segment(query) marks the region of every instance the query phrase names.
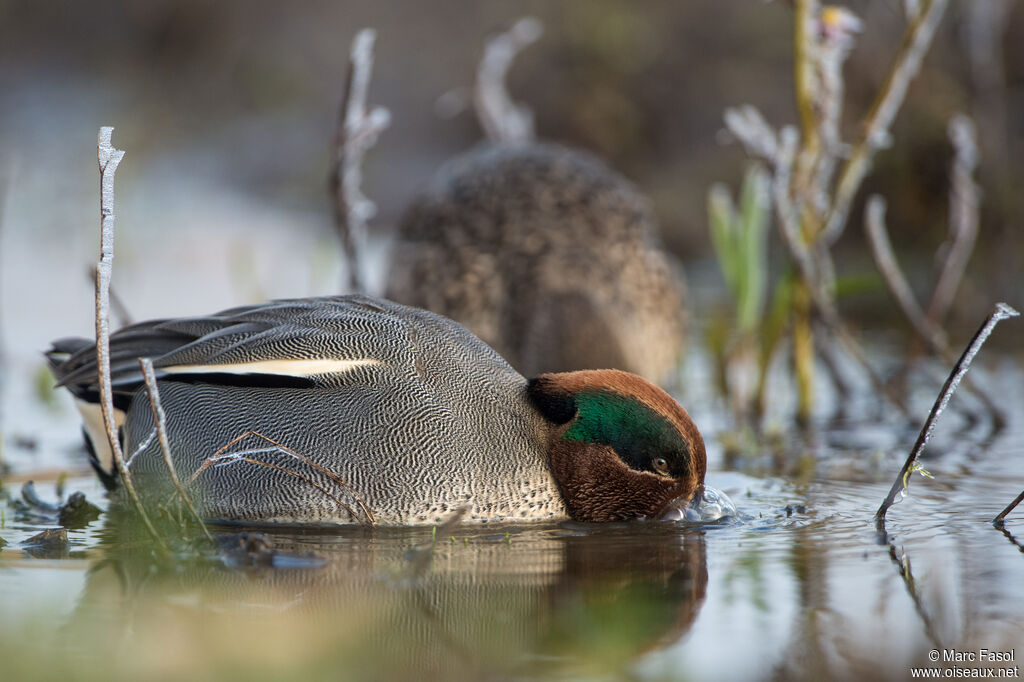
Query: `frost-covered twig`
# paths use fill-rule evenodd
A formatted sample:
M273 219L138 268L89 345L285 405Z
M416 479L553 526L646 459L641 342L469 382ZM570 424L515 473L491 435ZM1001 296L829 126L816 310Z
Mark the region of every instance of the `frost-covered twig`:
M918 437L899 474L894 481L888 494L875 515L876 527L879 532L884 532L886 510L896 503L898 495L905 495L909 484L908 476L917 466L917 460L934 429L935 425L974 358L997 324L1002 320L1020 315L1017 311L1004 303L997 303L994 309L976 333L957 362L943 386L924 424Z
M970 118L964 115L958 115L952 118L948 126L948 133L955 150L955 154L951 169L951 181L949 207L949 241L944 248L946 255L926 310L927 319L934 325L940 325L951 305L976 241L979 221L979 205L978 188L973 179L973 174L978 164L978 151L975 128Z
M518 53L542 36L543 26L537 18L526 17L517 21L509 30L494 37L487 42L482 59L478 65L474 90L474 106L480 124L489 140L496 142L510 143L530 141L534 136L534 124L532 112L527 106L515 103L509 95L506 85L507 72Z
M334 221L341 240L348 273L348 289L355 292L364 291L359 259L365 237L367 221L375 215L377 206L362 193L362 161L365 154L376 142L378 137L390 124L390 113L385 107L375 107L367 113L366 104L373 62L373 45L376 33L373 29L366 28L360 31L353 40L348 71L333 144L333 157L330 174L330 185L334 200Z
M189 494L180 481L172 461L166 427L166 417L160 400L159 391L154 372L152 362L149 358L138 358L152 412L160 448L163 458L172 482L184 503L202 530L208 540L213 540L202 518L195 507Z
M162 548L163 542L149 518L138 496L124 461L114 417L109 344L109 292L112 269L114 236L114 178L117 167L124 155L124 151L115 149L111 143L113 127L101 127L98 136L98 163L100 171L101 205L101 227L100 260L96 269L95 319L97 364L101 411L108 442L114 461L126 490L147 529Z
M910 82L915 77L946 7L947 0L922 0L923 7L912 17L904 34L901 46L884 84L868 115L861 135L842 169L821 236L825 243L831 244L840 236L845 226L850 207L869 169L875 152L888 144L890 126L903 100Z
M118 294L116 289L111 285L108 292L111 308L118 321L118 326L122 327L130 325L133 321L133 317L125 304ZM87 276L90 282L95 282L97 274L97 270L95 266L90 266L87 271Z

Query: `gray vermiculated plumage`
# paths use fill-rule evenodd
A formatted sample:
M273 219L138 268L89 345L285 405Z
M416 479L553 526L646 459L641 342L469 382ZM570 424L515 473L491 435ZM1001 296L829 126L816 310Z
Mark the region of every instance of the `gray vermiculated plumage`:
M658 382L677 362L683 346L685 288L679 273L659 245L656 227L646 202L629 182L589 155L554 145L483 146L445 165L429 188L406 210L395 247L387 297L445 315L462 322L528 377L542 372L611 367L628 370Z
M151 495L166 487L168 476L153 433L154 424L136 360L141 355L154 359L175 466L199 506L207 517L247 521L346 522L397 524L440 522L461 504L471 504L469 519L488 520L560 517L566 512L546 462L544 421L527 402L524 379L495 352L460 325L432 313L369 297L346 296L284 301L233 309L209 317L135 324L111 336L112 381L127 412L123 447L136 486ZM370 360L335 374L302 378L206 374L202 366L187 374L169 373L183 365L205 366L296 359ZM89 345L54 367L59 380L80 398L95 401L95 349ZM214 466L209 459L232 440L252 430L294 451L296 455L251 434L220 454L228 456Z

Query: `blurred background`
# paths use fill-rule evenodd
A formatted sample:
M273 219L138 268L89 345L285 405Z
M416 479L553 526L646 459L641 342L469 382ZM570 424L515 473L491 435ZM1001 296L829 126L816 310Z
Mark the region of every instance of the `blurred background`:
M379 30L370 102L391 109L392 125L366 159L364 189L380 208L372 224L372 258L379 262L404 205L442 161L478 142L482 135L471 112L451 106L471 83L485 39L527 13L542 19L545 35L518 58L510 74L510 92L533 108L540 137L594 150L636 183L653 201L667 246L686 264L695 290L724 293L707 236L706 195L713 181L738 187L746 157L722 128L725 107L755 103L774 127L794 122L791 9L786 2L614 0L515 3L469 0L415 3L225 1L68 2L0 2L0 220L0 332L15 403L19 385L29 391L47 342L58 336L92 334L92 289L86 271L97 259L98 177L94 150L98 126L115 125L114 145L127 152L117 177L117 232L114 286L135 318L202 313L263 298L339 293L340 261L326 186L331 143L352 37L364 25ZM951 149L945 126L957 111L972 115L980 131L982 211L979 241L950 321L973 328L997 298L1020 306L1024 260L1024 5L1004 0L953 2L893 129L893 147L880 153L836 254L840 274L875 273L862 236L860 206L867 192L881 191L889 200L888 222L895 248L913 281L927 282L936 249L946 238ZM847 92L844 137L852 140L894 54L904 23L900 1L847 2L865 24L845 69ZM856 322L898 314L882 285L844 302Z

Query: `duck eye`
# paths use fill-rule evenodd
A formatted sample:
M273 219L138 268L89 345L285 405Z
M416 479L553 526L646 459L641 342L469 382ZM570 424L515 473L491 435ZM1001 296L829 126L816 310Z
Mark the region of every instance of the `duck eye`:
M653 459L651 463L654 470L659 474L664 476L668 476L669 474L668 464L665 458L658 457Z

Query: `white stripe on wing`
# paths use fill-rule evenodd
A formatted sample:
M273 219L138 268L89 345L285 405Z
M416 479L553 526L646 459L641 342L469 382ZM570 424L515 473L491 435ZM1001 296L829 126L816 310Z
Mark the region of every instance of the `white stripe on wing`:
M256 374L301 377L307 377L345 373L361 367L383 364L378 360L372 358L348 359L280 359L233 363L177 365L160 368L160 371L173 374L207 374L211 373L230 374Z

